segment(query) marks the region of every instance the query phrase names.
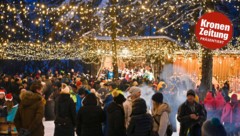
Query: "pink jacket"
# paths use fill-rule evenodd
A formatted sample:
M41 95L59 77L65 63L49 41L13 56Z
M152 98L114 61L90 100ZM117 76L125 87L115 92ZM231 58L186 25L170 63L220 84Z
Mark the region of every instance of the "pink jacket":
M221 118L221 122L228 123L232 123L232 118L233 120L232 113L232 107L230 103L231 102L227 102L223 109Z

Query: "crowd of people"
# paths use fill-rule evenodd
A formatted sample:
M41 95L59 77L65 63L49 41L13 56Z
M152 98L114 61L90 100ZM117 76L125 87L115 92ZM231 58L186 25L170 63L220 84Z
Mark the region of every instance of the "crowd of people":
M25 74L11 76L2 74L0 81L0 118L5 118L7 122L15 123L16 130L20 136L44 136L44 131L43 120L53 120L55 125L54 136L73 136L76 134L79 136L170 136L176 129L176 125L175 116L180 123L180 136L235 136L239 134L240 122L240 106L236 93L230 97L228 91L230 87L227 83L221 88L214 87L215 91L208 92L204 101L200 102L198 96L200 92L198 89L183 90L187 93L175 93L174 89L170 89L169 85L163 80L156 81L143 74L139 74L136 78L130 78L133 76L127 76L127 71L121 78L114 80L109 80L104 78L96 79L86 74L80 74L71 70L69 73L59 72L43 74L39 71L35 74L23 75ZM151 89L150 99L144 98L145 90L145 86ZM180 95L185 95L185 101L178 101L176 98ZM147 103L151 103L150 107Z

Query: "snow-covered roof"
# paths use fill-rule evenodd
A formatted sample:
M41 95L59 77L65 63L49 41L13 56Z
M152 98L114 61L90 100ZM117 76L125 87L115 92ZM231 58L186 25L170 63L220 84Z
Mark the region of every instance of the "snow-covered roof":
M127 40L125 41L130 40L141 40L156 39L165 39L173 42L179 44L179 42L172 38L167 36L136 36L132 37L117 37L116 40L123 40L121 41ZM107 36L96 36L96 38L95 36L96 40L112 40L111 37Z

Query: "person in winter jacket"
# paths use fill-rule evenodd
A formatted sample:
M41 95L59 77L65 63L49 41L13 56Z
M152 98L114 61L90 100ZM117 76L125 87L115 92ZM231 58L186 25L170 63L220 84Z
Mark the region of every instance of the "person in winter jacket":
M12 123L14 122L14 119L18 108L18 104L17 104L13 102L13 97L11 93L7 94L5 97L5 101L4 108L5 108L7 112L7 116L6 120L9 124L9 122ZM15 126L13 130L16 132L17 132L16 128Z
M107 136L126 136L126 130L124 121L125 119L124 117L123 102L126 100L124 96L116 91L115 91L112 93L114 101L108 106L107 110L108 118L107 116L107 121L109 126L107 134Z
M127 129L127 136L150 136L152 134L153 124L153 120L150 114L147 113L147 106L145 100L141 98L137 99L133 102L131 118L129 125Z
M184 136L188 135L193 136L201 136L201 128L202 124L206 119L206 115L203 107L195 101L195 93L193 90L189 90L187 93L187 101L182 104L179 108L178 110L178 114L177 118L180 123L180 132L179 136Z
M224 126L223 126L218 118L213 118L210 120L208 120L204 122L201 130L202 132L202 136L227 136L226 130L225 130Z
M215 98L213 96L212 92L208 92L204 100L204 105L207 111L208 115L208 119L210 119L214 116L215 112L215 106L216 108L215 103Z
M104 113L100 106L97 106L97 99L95 95L91 93L90 95L89 93L83 101L83 105L80 109L78 113L77 120L77 129L76 131L78 136L103 136L102 125L103 122L105 118L104 117Z
M228 82L227 80L224 84L224 86L222 88L222 94L225 100L226 101L227 101L229 97L229 93L230 87Z
M28 91L21 93L20 97L21 101L14 120L15 125L19 134L19 135L23 135L38 136L44 136L44 128L42 120L43 120L44 112L44 106L45 102L43 97L41 96L42 92L42 87L43 89L41 82L37 81L36 81L34 82L33 82L30 88L30 90L33 92Z
M225 124L225 127L228 123L232 122L231 121L229 114L230 116L232 109L231 103L231 99L227 99L227 101L223 109L221 118L221 122Z
M55 110L56 118L54 122L55 124L54 136L74 136L74 130L76 123L76 109L73 101L70 96L70 91L69 87L65 84L62 84L62 86L59 98L58 99L56 102L55 106Z
M6 95L5 98L5 107L7 110L7 115L8 113L7 117L7 121L10 122L14 122L14 119L18 108L18 104L14 104L13 99L13 97L11 93L10 93Z
M123 104L125 115L125 125L127 129L128 126L130 121L130 117L132 112L132 105L133 101L139 98L140 98L141 94L141 89L138 87L133 86L133 88L132 86L129 90L130 96L129 95L127 99Z
M156 133L160 136L166 136L166 134L167 128L170 122L169 117L169 113L170 115L171 110L170 106L166 103L163 103L163 97L162 93L156 93L152 96L153 106L152 112L153 120L153 132Z
M81 102L82 104L80 96L78 95L78 91L77 86L73 84L74 85L71 85L72 90L71 88L70 92L70 96L73 100L76 108L76 113L78 113L78 112L82 105L81 106Z
M237 96L238 95L234 94L231 97L231 102L227 102L222 112L222 114L221 121L223 122L229 136L233 135L233 136L238 133L237 130L239 122L240 109Z
M2 87L0 90L0 117L6 118L7 116L7 111L5 107L4 109L5 99L5 91Z
M51 96L52 96L54 92L54 88L52 87L52 83L48 76L46 76L45 84L46 82L46 84L44 88L44 94L46 102L45 108L44 112L45 110L45 120L48 121L53 121L55 119L54 110L54 101Z

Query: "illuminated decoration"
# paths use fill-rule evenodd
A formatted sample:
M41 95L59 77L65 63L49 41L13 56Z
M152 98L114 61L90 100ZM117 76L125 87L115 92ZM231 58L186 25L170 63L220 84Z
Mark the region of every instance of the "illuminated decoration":
M189 38L194 36L192 31L189 26L184 33L180 33L183 29L183 25L187 23L190 26L194 25L198 16L201 16L203 10L206 6L208 0L191 0L185 1L181 0L175 1L168 0L161 2L154 0L140 0L116 1L118 6L113 6L107 2L112 0L105 0L99 4L85 0L80 1L74 4L64 2L59 6L51 6L40 3L25 4L22 0L18 3L0 3L0 49L1 59L32 60L70 59L80 59L87 63L99 63L102 56L113 56L112 47L113 44L110 37L112 33L112 22L116 23L117 35L117 51L118 57L126 57L130 59L138 57L146 57L155 58L168 55L167 57L176 59L176 52L186 52L193 46L197 49L200 45L195 44L194 38ZM154 35L161 35L164 37L141 37L147 27L155 28ZM236 47L228 47L224 53L229 52L239 53L239 38ZM110 14L112 10L116 10L117 17L113 18ZM216 51L216 53L221 53L221 51ZM179 48L184 47L183 50ZM171 39L177 39L176 41Z
M112 42L109 37L98 37L98 39L92 40L86 39L78 43L64 44L66 43L55 43L57 44L49 43L40 43L36 44L28 43L29 44L23 43L8 43L0 44L1 49L0 54L2 54L3 59L27 60L40 60L63 59L80 59L89 63L98 63L102 56L112 56L113 52L112 51ZM118 51L118 58L127 58L129 59L138 57L139 58L149 56L157 58L161 55L173 54L175 50L180 50L179 46L175 43L166 39L161 39L154 37L148 38L150 37L139 37L136 39L132 39L122 38L121 40L117 39L116 42L118 46L117 53Z

